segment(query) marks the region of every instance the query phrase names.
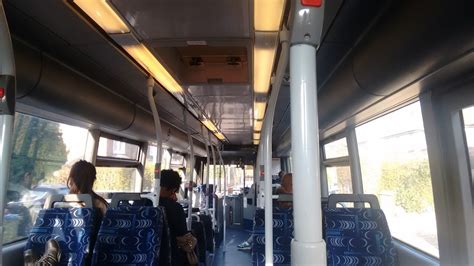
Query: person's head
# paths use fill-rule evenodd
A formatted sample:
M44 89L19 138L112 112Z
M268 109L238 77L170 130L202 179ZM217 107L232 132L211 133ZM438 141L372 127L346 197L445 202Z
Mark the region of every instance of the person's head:
M84 160L80 160L73 165L70 171L68 180L67 184L70 190L70 193L77 194L90 194L94 191L92 189L94 183L96 179L96 170L94 165Z
M282 171L279 171L278 175L280 179L285 175L285 171L281 170Z
M176 198L175 193L179 190L181 183L181 178L178 173L178 172L171 170L163 170L162 172L161 170L160 183L160 197L171 198L171 199Z
M292 193L293 190L292 185L292 175L291 173L287 173L282 177L281 184L281 190L285 193Z

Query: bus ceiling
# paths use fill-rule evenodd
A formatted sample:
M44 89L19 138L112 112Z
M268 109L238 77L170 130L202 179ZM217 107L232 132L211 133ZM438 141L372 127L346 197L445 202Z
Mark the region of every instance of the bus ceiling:
M324 138L372 118L377 114L411 100L424 90L433 89L433 84L459 78L473 69L473 52L472 17L463 15L464 7L447 2L415 1L327 1L321 45L318 50L319 116L321 137ZM125 57L122 47L113 44L117 40L96 27L91 20L78 15L76 10L60 1L45 5L32 1L6 1L6 11L11 23L18 70L18 101L27 105L46 107L52 112L70 114L71 118L102 126L118 133L136 135L139 139L152 137L152 129L146 96L146 75L133 59ZM181 14L170 5L159 6L160 0L150 6L128 1L112 0L113 6L123 14L128 10L139 10L146 13L161 12L156 16L143 16L132 32L145 37L153 49L205 113L210 115L231 145L251 145L254 101L257 97L252 88L253 43L256 35L251 23L252 17L248 1L220 1L218 5L197 15L192 7L184 6ZM275 152L286 155L289 150L289 103L288 82L284 82L275 112L273 139ZM156 96L161 118L184 132L182 108L176 108L178 100L162 88ZM193 114L189 120L194 136L199 135L201 114ZM205 19L210 13L222 15L222 25L215 25L215 19ZM60 89L71 86L78 95L65 95ZM89 94L98 96L95 102L82 96ZM178 18L184 30L177 30L174 26ZM288 19L289 5L283 17L283 24ZM151 18L159 20L159 27L152 23ZM85 111L84 104L92 108ZM104 100L109 97L115 101Z

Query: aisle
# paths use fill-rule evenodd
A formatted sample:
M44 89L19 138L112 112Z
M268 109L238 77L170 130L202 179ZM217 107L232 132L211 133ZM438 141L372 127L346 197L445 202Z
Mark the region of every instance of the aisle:
M251 251L239 251L236 246L249 238L249 233L239 227L235 228L227 228L227 249L225 253L222 252L222 245L218 248L214 262L213 266L245 266L252 265L251 258Z

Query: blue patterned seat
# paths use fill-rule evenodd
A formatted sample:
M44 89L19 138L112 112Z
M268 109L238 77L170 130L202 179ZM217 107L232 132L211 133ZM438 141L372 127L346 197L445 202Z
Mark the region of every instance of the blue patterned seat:
M275 207L273 210L273 261L274 265L291 265L291 241L293 238L294 225L293 224L293 208L281 208ZM265 222L264 211L263 209L257 209L255 214L254 225L252 251L252 259L254 265L265 265L265 230L264 226Z
M137 206L120 206L120 207L107 210L107 212L101 224L94 249L93 260L93 265L109 265L113 264L130 265L158 265L161 239L163 228L163 210L157 207Z
M87 265L90 263L92 247L92 239L96 232L94 224L95 212L92 208L53 208L41 210L28 238L26 249L31 249L36 256L40 256L44 251L46 242L50 239L55 239L59 244L61 252L61 256L60 265Z
M396 250L393 245L391 236L384 213L381 209L358 208L333 208L324 210L325 237L327 249L327 265L397 265L397 255Z

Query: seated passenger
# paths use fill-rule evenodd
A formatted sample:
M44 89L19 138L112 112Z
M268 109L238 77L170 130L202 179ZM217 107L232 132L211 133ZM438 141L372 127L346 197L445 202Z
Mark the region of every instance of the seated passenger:
M70 171L69 177L67 183L71 194L90 194L92 198L93 204L94 207L100 210L102 217L105 216L106 211L109 205L103 198L96 194L93 190L93 185L96 179L96 170L94 165L84 160L80 160L73 165Z
M160 191L160 200L159 205L165 208L167 218L170 231L170 236L172 259L172 265L186 265L190 264L189 259L190 256L195 255L193 251L196 244L196 239L188 231L186 224L186 216L182 207L176 200L176 192L179 190L181 182L181 178L177 172L172 170L164 170L161 172Z

